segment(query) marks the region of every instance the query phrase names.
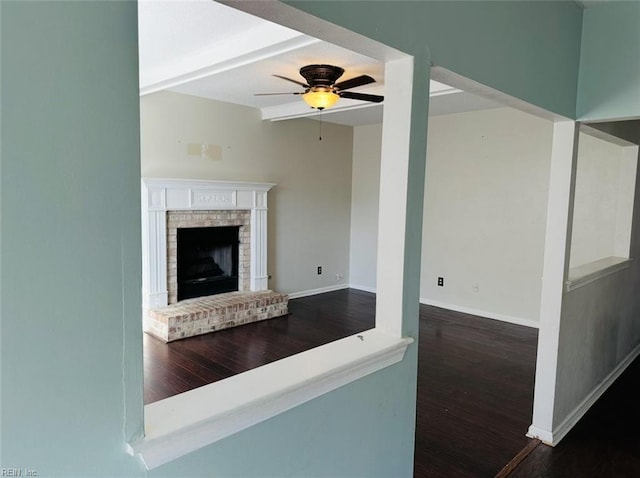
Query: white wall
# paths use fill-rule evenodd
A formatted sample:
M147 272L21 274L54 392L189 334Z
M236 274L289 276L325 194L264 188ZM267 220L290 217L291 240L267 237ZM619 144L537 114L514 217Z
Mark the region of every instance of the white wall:
M290 294L348 284L366 290L376 289L377 218L381 124L352 128L323 123L323 141L318 141L318 123L307 119L272 123L261 121L257 110L165 91L141 98L142 177L219 179L274 182L278 184L270 193L269 256L270 288ZM538 318L552 123L505 107L499 109L432 117L430 121L425 202L421 297L423 301L534 326ZM187 155L187 144L212 144L220 147L219 159L204 159ZM445 287L436 287L437 276L445 277ZM323 275L316 275L317 265L323 266ZM339 282L335 274L344 274Z
M269 245L268 271L273 276L268 287L286 293L293 293L337 286L336 273L344 274L343 282L348 283L352 152L352 128L323 122L322 142L318 140L318 122L306 119L273 122L261 121L259 110L170 92L163 92L141 97L141 173L143 177L205 179L272 182L278 184L269 193L268 241ZM187 144L209 144L219 146L218 159L204 159L187 154ZM323 266L323 275L317 275L317 266Z
M373 125L354 127L353 153L351 221L350 264L350 283L352 287L364 290L375 291L376 287L376 265L377 243L379 188L382 124Z
M635 182L636 157L623 154L626 148L581 132L579 137L570 262L570 267L575 267L607 257L615 256L628 258Z
M541 284L552 127L551 122L511 109L502 108L490 110L430 118L425 203L425 214L421 284L422 297L429 300L502 316L515 322L538 321ZM437 277L444 277L444 287L437 287Z
M552 123L512 109L501 108L490 110L431 117L429 127L421 283L421 301L527 325L537 325L539 313L552 128ZM378 179L375 162L379 156L379 130L371 126L355 128L354 135L351 265L352 285L375 288L375 278L371 268L375 263L375 247L371 253L369 244L375 241L375 223L371 220L377 208L377 196L371 192ZM444 288L436 285L438 276L444 277ZM371 195L371 203L365 203L360 197Z

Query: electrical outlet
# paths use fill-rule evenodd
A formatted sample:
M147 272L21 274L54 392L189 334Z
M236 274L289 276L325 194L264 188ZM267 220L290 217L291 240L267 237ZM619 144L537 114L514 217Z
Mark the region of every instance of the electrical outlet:
M479 292L479 285L478 283L474 283L473 286L473 291L475 292Z
M317 269L317 274L320 275L322 274L322 266L318 266Z
M336 281L339 282L343 279L343 274L341 273L337 273L336 276Z
M444 278L442 277L438 277L437 280L437 285L443 287L444 285Z

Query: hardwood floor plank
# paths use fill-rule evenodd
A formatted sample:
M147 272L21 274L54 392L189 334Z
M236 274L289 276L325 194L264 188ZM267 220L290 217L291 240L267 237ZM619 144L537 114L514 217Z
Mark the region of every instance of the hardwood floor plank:
M415 471L415 477L492 477L525 446L528 440L525 436L531 418L537 330L423 305L420 309L420 327L418 369L418 393Z
M150 403L260 366L374 327L375 295L357 291L339 291L332 293L292 300L289 305L290 315L223 330L214 333L192 337L167 344L146 334L144 338L145 386L145 403Z
M535 448L541 444L541 441L537 439L533 439L501 470L496 474L495 478L505 478L511 474L530 453L532 453Z
M415 465L415 477L492 477L527 444L525 433L530 424L537 330L422 305L420 309L420 323ZM165 344L151 337L145 336L145 404L205 384L374 327L375 295L355 290L343 290L290 301L291 315Z
M513 478L546 477L565 476L569 477L592 478L610 477L621 478L634 478L640 476L640 438L638 434L638 428L640 424L640 409L638 405L637 385L640 381L640 356L627 369L591 408L578 423L556 447L542 445L536 448L508 477Z

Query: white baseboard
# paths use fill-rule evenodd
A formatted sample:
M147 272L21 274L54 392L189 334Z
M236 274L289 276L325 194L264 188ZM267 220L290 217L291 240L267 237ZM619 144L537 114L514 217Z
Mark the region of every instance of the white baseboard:
M377 291L375 287L363 286L365 285L350 284L349 287L353 289L359 290L375 294Z
M487 311L450 304L424 298L420 298L420 303L464 313L514 324L535 328L539 328L539 323L534 320L500 314Z
M532 438L536 438L543 442L543 443L547 445L554 446L553 439L553 433L547 430L542 429L531 425L527 431L526 436Z
M295 299L314 295L345 289L349 288L349 284L337 284L335 285L321 288L302 291L294 292L288 294L289 299Z
M420 298L420 303L464 313L470 314L514 324L526 326L534 328L539 328L538 322L534 320L494 313L482 310L465 307L446 303L424 298ZM372 293L377 293L376 289L377 288L354 284L350 284L350 288L356 289Z
M539 328L538 322L528 319L504 315L476 309L455 305L445 303L424 298L420 298L420 303L446 309L501 321L535 328ZM289 294L289 299L294 299L349 288L376 294L376 288L357 284L340 284L338 285L310 290L297 292Z
M527 434L530 438L538 438L546 444L553 446L557 445L567 434L593 405L626 369L640 354L640 344L625 358L616 367L555 429L551 432L537 428L531 425Z

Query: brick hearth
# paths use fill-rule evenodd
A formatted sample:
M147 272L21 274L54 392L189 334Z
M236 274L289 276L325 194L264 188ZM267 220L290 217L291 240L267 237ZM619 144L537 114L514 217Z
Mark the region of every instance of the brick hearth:
M288 295L267 290L255 292L233 292L192 299L184 300L166 307L147 311L146 332L166 342L202 334L248 323L288 314Z

